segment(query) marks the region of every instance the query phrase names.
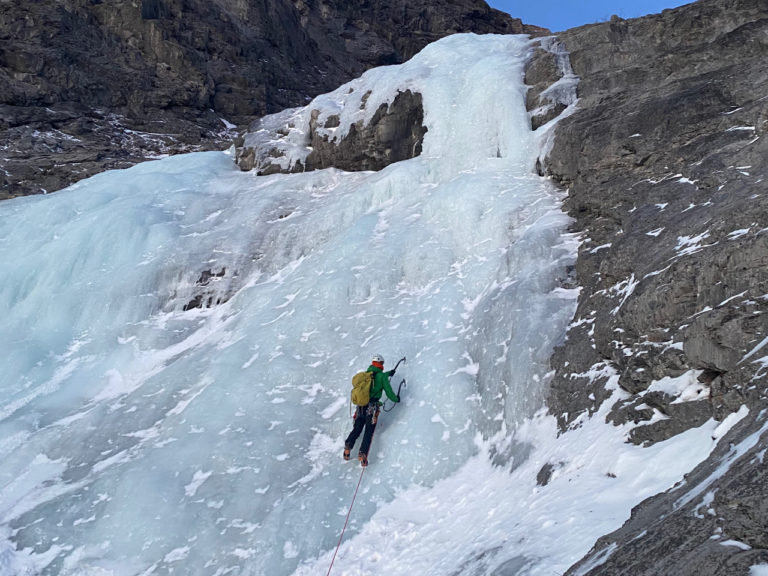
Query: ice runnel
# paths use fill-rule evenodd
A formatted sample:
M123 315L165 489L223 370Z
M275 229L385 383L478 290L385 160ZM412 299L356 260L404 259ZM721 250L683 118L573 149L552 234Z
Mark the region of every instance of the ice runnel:
M372 449L371 466L348 533L352 538L381 505L412 485L428 488L492 445L499 462L509 461L511 431L541 404L549 356L572 314L574 292L562 287L565 270L575 257L575 240L565 232L569 219L559 210L563 193L532 172L538 149L524 106L523 67L530 43L526 37L458 35L434 43L404 65L371 70L354 84L384 101L402 88L422 92L428 129L421 156L374 173L345 173L333 170L258 178L238 171L224 153L183 155L97 176L52 196L0 203L0 256L5 274L0 289L0 338L6 351L0 375L0 533L0 561L18 571L39 574L289 574L333 547L360 469L340 460L342 440L349 429L348 396L351 374L366 367L373 352L383 354L391 367L402 354L409 358L396 377L409 379L403 405L382 417ZM344 87L315 101L316 107L350 91Z

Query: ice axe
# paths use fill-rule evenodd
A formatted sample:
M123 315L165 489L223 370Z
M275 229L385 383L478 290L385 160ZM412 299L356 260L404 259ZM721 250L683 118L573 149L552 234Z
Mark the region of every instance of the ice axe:
M397 392L397 396L399 397L402 386L407 388L406 378L403 378L399 385Z
M401 389L403 386L407 387L406 381L404 377L399 385L397 393L398 399L400 394ZM399 366L401 362L406 362L406 357L404 357L399 360L395 366L395 367L392 372L394 374Z

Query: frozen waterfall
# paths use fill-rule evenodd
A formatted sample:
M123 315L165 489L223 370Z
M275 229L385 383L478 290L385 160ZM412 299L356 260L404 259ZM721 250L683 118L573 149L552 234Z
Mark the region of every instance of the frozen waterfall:
M441 497L430 489L465 476L468 463L491 471L490 458L508 468L522 456L513 432L541 406L550 356L573 314L576 290L562 287L566 268L575 258L577 240L565 232L569 220L560 210L563 193L532 172L541 137L531 132L524 103L523 67L531 44L527 37L458 35L436 42L405 64L370 71L354 82L377 103L406 88L423 93L427 131L421 156L374 173L346 173L331 169L310 173L261 177L239 172L225 153L206 153L178 156L98 175L57 194L0 202L0 318L4 353L0 376L0 574L125 575L174 574L192 575L320 573L336 543L361 468L341 460L342 440L351 427L348 398L351 375L367 367L372 353L384 354L389 369L400 356L408 356L393 382L408 379L402 405L381 417L366 477L335 573L360 575L386 563L375 556L377 515L382 506ZM434 561L428 574L449 574L474 539L457 535L443 542L456 560L442 571ZM408 539L407 522L386 535L405 551L419 547ZM318 98L317 105L332 106L348 89ZM387 574L413 573L400 563ZM428 514L412 519L416 525L430 524ZM448 492L438 506L455 503Z

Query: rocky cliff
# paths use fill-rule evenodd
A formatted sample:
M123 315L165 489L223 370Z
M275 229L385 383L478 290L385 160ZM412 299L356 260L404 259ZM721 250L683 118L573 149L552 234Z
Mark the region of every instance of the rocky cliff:
M766 367L768 360L768 186L765 161L768 154L768 3L764 0L700 0L693 4L640 19L612 21L567 31L557 36L578 79L579 110L557 125L554 146L540 169L570 190L566 207L583 239L576 270L581 290L578 310L563 345L552 360L556 371L548 404L565 430L606 400L613 403L610 420L637 424L627 441L653 444L716 417L740 419L710 458L690 474L682 485L637 507L623 529L600 540L590 554L568 574L619 575L747 574L751 565L768 561L768 519L765 451L768 444ZM551 51L540 50L530 65L531 85L558 79ZM609 375L618 374L620 391L605 390Z
M481 0L432 0L416 3L400 0L245 1L239 0L75 0L31 2L7 0L0 2L0 190L0 198L54 190L105 169L123 167L164 154L228 147L237 129L262 115L305 103L315 95L329 91L374 66L404 61L435 39L455 32L544 33L489 7Z

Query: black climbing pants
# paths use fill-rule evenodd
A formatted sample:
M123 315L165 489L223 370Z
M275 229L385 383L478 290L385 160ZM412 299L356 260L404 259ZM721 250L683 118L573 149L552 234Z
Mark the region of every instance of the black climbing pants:
M353 429L345 441L345 445L351 450L361 433L365 430L359 452L367 455L369 451L372 439L376 426L376 421L380 407L378 403L372 403L365 406L359 406L356 410Z

